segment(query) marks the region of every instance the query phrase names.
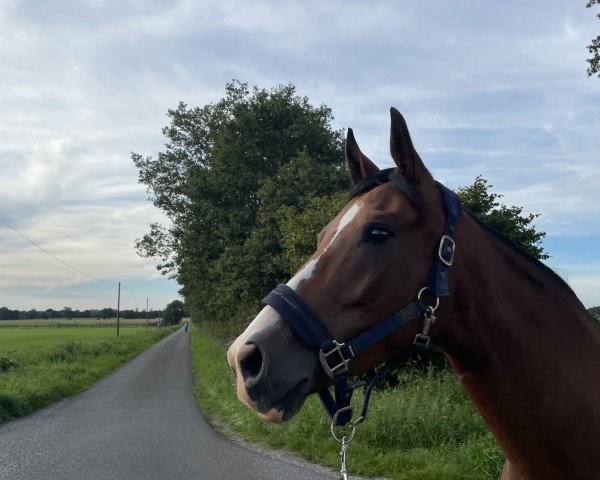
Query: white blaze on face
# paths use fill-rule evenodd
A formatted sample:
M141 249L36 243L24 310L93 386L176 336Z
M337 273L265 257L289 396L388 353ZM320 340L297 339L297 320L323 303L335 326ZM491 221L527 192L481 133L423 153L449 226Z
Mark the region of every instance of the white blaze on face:
M318 257L310 260L304 265L302 269L295 274L287 283L289 287L295 290L305 281L310 279L314 274L320 259L328 250L333 244L337 237L342 231L355 217L361 207L361 203L357 202L351 206L343 216L339 222L335 232L328 244Z

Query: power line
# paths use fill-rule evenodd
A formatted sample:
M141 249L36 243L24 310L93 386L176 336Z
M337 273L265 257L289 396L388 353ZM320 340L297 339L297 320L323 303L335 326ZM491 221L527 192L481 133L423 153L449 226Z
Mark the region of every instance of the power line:
M112 282L104 280L98 278L88 274L64 261L45 249L29 238L7 222L0 217L0 222L8 227L30 243L45 253L66 266L71 269L79 273L96 281L112 285L117 282Z
M121 287L128 293L135 298L139 300L142 300L142 298L132 292L127 288L126 289L125 285L121 284Z
M14 227L0 217L0 222L2 223L19 235L24 239L36 247L40 250L59 262L71 269L95 281L111 285L116 285L118 281L109 281L100 279L85 272L79 269L64 261L58 257L42 247L34 241L22 233ZM125 291L133 297L139 300L142 300L142 298L132 292L127 288L123 285L121 285Z

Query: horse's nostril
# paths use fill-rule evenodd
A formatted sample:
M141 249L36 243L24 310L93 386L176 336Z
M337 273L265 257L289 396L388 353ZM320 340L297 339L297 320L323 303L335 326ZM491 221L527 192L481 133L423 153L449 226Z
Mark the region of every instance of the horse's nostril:
M242 375L245 380L252 379L258 377L262 369L263 359L262 354L258 346L254 344L250 344L248 347L252 347L246 351L244 356L240 360L240 368Z

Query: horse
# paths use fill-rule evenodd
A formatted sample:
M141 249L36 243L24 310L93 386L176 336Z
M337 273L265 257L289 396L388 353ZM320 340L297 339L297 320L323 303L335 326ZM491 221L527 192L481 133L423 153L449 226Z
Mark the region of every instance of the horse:
M385 175L360 149L350 128L346 140L346 164L356 191L346 206L318 235L316 251L283 288L314 317L318 317L337 345L343 345L412 302L427 283L433 257L438 264L442 246L452 250L444 280L450 295L434 296L425 291L417 320L407 322L348 360L335 347L348 375L356 375L373 368L410 347L421 334L442 351L506 457L501 480L581 480L600 479L600 328L570 288L554 271L464 210L458 214L452 243L440 238L448 224L443 192L416 152L403 116L393 107L391 111L390 151L396 167ZM236 378L237 393L240 400L269 422L284 422L300 410L307 395L325 390L333 383L327 361L298 334L302 325L292 324L269 301L227 351L228 360Z

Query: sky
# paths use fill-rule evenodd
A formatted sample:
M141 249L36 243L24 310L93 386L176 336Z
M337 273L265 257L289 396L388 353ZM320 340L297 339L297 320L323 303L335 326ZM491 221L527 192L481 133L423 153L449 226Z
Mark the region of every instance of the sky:
M129 157L131 152L156 156L165 146L166 112L180 101L199 106L221 99L226 83L235 78L263 88L291 82L315 104L326 104L333 109L335 129L352 127L362 150L382 168L393 165L389 153L389 106L395 106L404 114L417 150L436 178L452 188L471 184L477 175L484 175L507 204L523 206L525 212L541 213L535 227L548 233L543 245L551 257L546 263L566 279L586 306L600 305L600 156L600 79L586 76L586 45L600 33L600 23L584 1L549 0L485 2L479 0L431 1L204 1L0 0L0 217L58 257L102 282L68 269L0 224L0 305L15 309L99 308L116 305L116 281L123 282L122 308L144 308L148 296L151 308L161 308L178 296L179 285L157 272L155 260L137 257L133 242L147 232L149 223L167 221L152 204Z

